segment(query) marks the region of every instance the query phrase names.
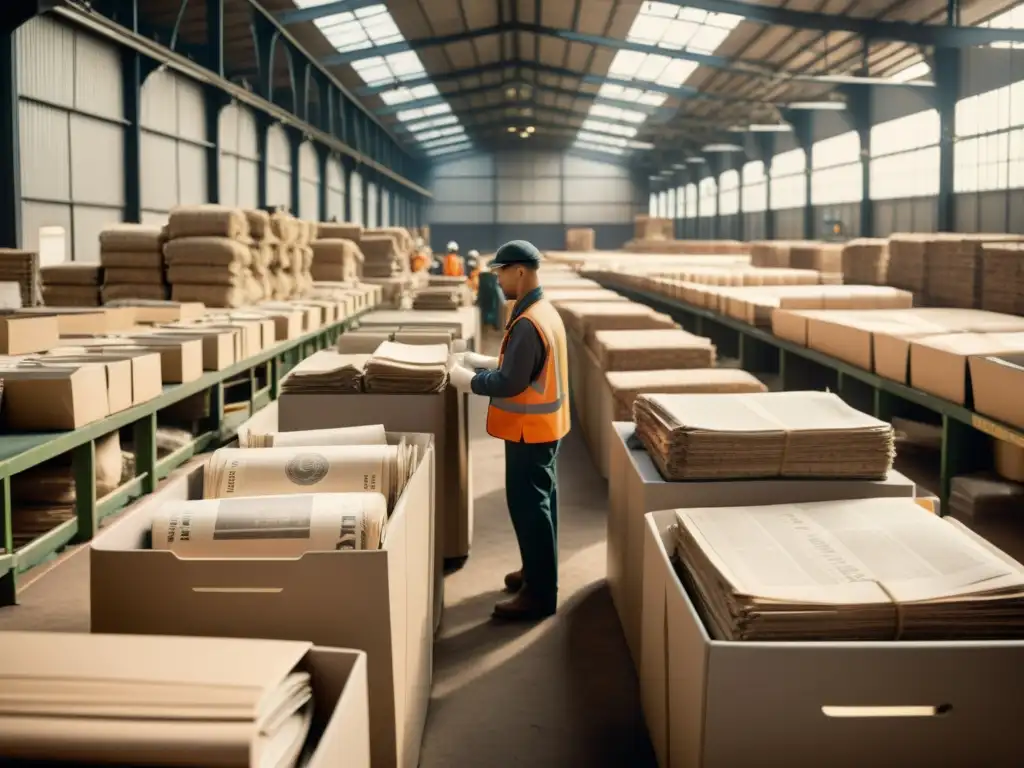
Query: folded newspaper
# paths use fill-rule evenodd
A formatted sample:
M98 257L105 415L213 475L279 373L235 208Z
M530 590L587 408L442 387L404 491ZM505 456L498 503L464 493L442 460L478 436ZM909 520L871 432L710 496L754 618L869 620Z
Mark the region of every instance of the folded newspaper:
M676 548L678 572L714 639L764 641L962 640L1021 638L1024 634L1024 567L958 522L929 513L912 499L896 498L712 509L677 509Z
M182 558L293 558L314 551L378 550L383 544L387 513L385 497L379 493L323 493L165 502L152 519L152 550L170 550Z
M885 479L895 459L895 440L893 426L852 408L833 393L813 391L730 394L639 394L633 404L637 435L664 476L668 481L781 477Z
M204 470L204 498L209 499L288 495L303 493L337 493L370 492L384 494L389 512L393 509L416 467L418 459L418 448L402 439L398 445L344 445L259 448L222 448L215 451Z
M310 729L314 704L309 674L299 667L310 646L304 643L263 640L5 631L0 634L0 754L5 760L57 761L74 765L163 765L234 768L291 768L298 764Z
M365 425L328 429L294 431L290 432L252 433L248 428L242 427L238 432L239 447L244 448L294 447L303 446L354 445L387 445L386 433L383 425Z

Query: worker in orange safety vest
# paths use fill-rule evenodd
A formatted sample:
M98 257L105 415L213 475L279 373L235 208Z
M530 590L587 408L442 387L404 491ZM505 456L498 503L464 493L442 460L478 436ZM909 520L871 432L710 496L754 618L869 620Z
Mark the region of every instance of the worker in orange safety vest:
M450 383L458 389L491 398L487 416L487 432L505 443L505 497L522 556L522 568L505 576L505 588L515 596L494 606L495 618L513 620L537 620L551 615L556 611L558 582L557 545L558 514L556 461L561 441L570 430L570 415L566 332L560 316L551 303L545 299L537 277L541 253L527 241L513 241L501 246L490 265L504 294L515 303L497 359L469 352L454 356L450 363Z
M476 250L470 250L467 255L466 260L466 270L469 276L467 281L474 294L478 291L479 286L480 264L480 253Z
M430 265L430 259L427 253L425 244L423 238L417 238L415 242L415 249L411 261L411 270L414 272L419 272L427 270Z
M454 240L448 243L446 255L443 264L443 275L451 277L460 277L465 275L464 264L462 258L459 254L459 246Z

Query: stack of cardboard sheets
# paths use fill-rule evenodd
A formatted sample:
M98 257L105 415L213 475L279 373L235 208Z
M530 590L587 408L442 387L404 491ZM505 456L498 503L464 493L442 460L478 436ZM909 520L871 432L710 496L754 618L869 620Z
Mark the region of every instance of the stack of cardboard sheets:
M96 307L101 305L100 288L102 277L102 269L99 263L66 263L44 267L41 269L43 301L47 306L62 307Z
M752 374L738 369L708 368L685 370L645 370L613 371L605 374L613 400L612 421L633 421L633 405L637 396L643 393L681 394L720 393L754 393L767 391L765 385Z
M730 508L676 510L676 555L681 577L713 639L733 641L955 641L1020 638L1024 632L1024 568L958 522L931 514L911 499L889 498Z
M758 241L750 244L751 266L766 268L786 268L790 266L790 249L793 243L786 241Z
M366 277L379 278L390 278L402 273L402 267L395 237L389 234L364 234L360 241L360 247L364 256L363 273Z
M689 395L642 394L633 404L638 436L667 481L715 479L789 477L794 478L846 478L885 479L895 458L893 426L849 407L835 394L824 392L777 392L773 393Z
M4 248L0 248L0 283L16 283L20 287L22 307L35 307L43 303L39 256L36 252L27 251Z
M413 308L419 310L454 310L467 304L467 293L463 282L463 286L453 287L430 287L417 290L414 295L413 302Z
M382 393L425 394L443 391L447 383L449 347L443 344L406 344L387 340L372 354L366 364L364 376L364 390L369 393Z
M889 246L888 285L909 291L917 297L923 297L926 290L927 266L926 255L929 243L935 240L938 236L934 234L910 233L896 233L889 238Z
M840 275L842 271L842 259L843 245L836 243L801 243L791 243L789 254L790 262L789 266L796 269L816 270L824 276ZM832 279L823 279L822 282L830 282Z
M1024 243L1008 242L1006 243L987 243L982 245L981 264L981 308L986 310L1011 314L1024 315Z
M1021 236L1000 234L944 234L928 244L926 250L927 273L926 278L926 293L930 304L940 307L977 308L981 306L983 277L982 248L985 243L1019 241Z
M603 371L624 371L670 369L713 368L716 357L716 348L710 339L692 334L680 329L658 329L652 330L598 331L594 335L594 349Z
M0 723L0 752L6 759L52 761L75 764L156 765L288 768L297 765L311 727L314 704L310 676L300 665L310 647L307 643L255 640L7 631L0 640L0 690L4 691Z
M630 302L595 302L568 302L558 305L557 309L562 318L567 330L582 339L592 339L594 333L603 330L632 330L666 328L678 328L677 324L667 315L658 313L646 306Z
M369 358L369 354L341 354L332 350L325 350L316 353L300 363L281 381L281 393L286 394L340 394L357 393L362 391L363 372Z
M100 263L104 271L104 279L102 293L103 303L124 299L164 300L168 298L169 290L166 279L163 247L166 241L166 234L162 228L137 224L128 223L110 226L101 231L99 238L100 252Z
M859 238L847 242L843 247L841 261L841 268L844 283L850 285L886 285L889 257L889 240L880 238Z

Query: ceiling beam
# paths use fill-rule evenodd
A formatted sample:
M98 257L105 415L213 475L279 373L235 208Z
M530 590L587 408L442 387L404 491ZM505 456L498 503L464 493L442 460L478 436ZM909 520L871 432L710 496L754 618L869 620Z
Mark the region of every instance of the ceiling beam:
M752 22L825 32L848 32L873 41L890 41L945 48L962 48L982 46L995 42L1024 42L1024 29L988 29L940 24L933 25L794 10L731 0L666 0L669 4L712 12L736 15Z
M346 12L350 12L372 6L381 4L381 0L337 0L312 7L290 9L276 13L275 17L279 23L286 26L313 21Z

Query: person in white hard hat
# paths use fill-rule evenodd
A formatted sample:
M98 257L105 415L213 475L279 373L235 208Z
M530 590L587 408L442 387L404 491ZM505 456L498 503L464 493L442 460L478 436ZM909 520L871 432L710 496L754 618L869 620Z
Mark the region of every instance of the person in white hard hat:
M413 272L420 272L428 269L430 265L430 260L427 252L425 243L423 237L418 237L415 241L414 252L411 261L411 268Z
M459 247L457 242L453 241L448 243L446 255L443 266L443 275L451 277L461 277L465 275L465 268L463 260L459 253Z
M478 251L474 249L469 251L466 258L466 271L468 274L468 283L474 292L478 291L480 268L480 255Z

